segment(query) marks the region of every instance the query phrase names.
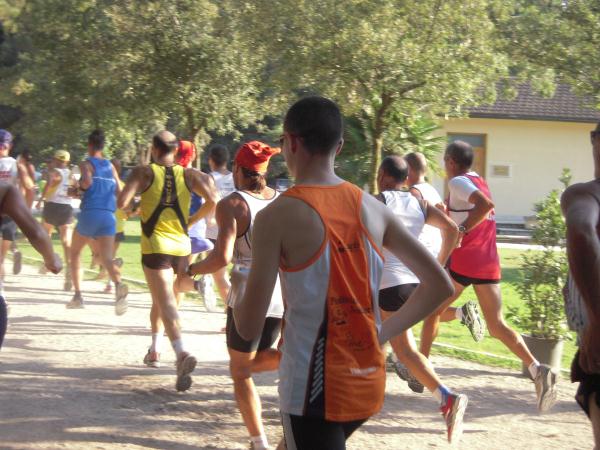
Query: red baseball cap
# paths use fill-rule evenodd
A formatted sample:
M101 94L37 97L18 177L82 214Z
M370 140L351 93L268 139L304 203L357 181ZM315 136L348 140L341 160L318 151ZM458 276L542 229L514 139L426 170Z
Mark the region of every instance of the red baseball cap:
M269 161L272 156L281 152L281 149L276 147L271 147L259 141L252 141L242 145L239 149L234 160L236 164L247 169L260 173L266 173L268 168Z
M179 141L179 144L176 156L176 163L184 167L187 167L195 156L196 150L195 146L192 142L188 141Z

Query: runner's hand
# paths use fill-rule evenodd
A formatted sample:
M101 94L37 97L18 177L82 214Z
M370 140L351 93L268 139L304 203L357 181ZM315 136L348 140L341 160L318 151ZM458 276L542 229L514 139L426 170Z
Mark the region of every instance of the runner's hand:
M591 374L596 374L600 373L600 327L596 326L588 326L582 335L582 339L580 349L579 363L584 372Z
M60 256L53 252L51 260L45 260L45 265L48 270L54 274L55 274L59 273L62 269L63 265Z

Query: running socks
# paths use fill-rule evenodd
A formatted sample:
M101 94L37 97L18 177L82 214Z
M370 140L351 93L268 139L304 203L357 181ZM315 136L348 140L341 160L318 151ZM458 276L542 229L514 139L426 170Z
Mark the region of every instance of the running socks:
M265 433L263 432L261 435L257 436L253 436L250 438L252 443L252 448L256 450L264 450L269 449L269 446L267 438Z
M171 342L173 348L177 356L178 356L182 353L185 353L182 337L178 339Z
M451 392L446 386L442 385L441 385L432 392L433 397L439 402L441 406L445 405L448 397L451 393Z
M456 308L455 311L455 315L456 319L462 322L463 320L463 312L462 308Z
M152 336L152 344L150 348L150 351L156 352L160 353L162 348L162 344L164 333L162 330L158 333L153 333Z
M6 333L8 321L7 306L3 296L0 296L0 350L3 343L4 337Z
M539 361L535 360L527 367L532 378L534 381L538 373L540 365Z

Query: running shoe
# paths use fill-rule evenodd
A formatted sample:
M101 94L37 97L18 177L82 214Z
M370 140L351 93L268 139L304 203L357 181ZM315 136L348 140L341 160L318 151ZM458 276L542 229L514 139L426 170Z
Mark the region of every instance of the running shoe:
M22 267L22 254L20 251L16 250L13 254L13 273L14 275L18 275L21 271Z
M538 372L534 380L537 398L537 407L540 412L545 412L551 409L557 399L557 391L556 387L558 376L556 372L554 372L550 366L543 364L538 367Z
M111 284L110 282L106 284L103 291L105 293L111 293L112 291L112 282Z
M117 316L123 315L127 311L128 305L127 299L128 291L128 286L122 282L117 285L115 292L115 300L116 298L115 307L115 312Z
M480 342L484 338L485 330L485 324L480 315L478 309L477 303L469 299L461 308L462 312L462 318L461 323L465 325L469 330L475 342Z
M457 443L463 432L463 418L468 402L468 396L461 394L451 394L446 397L445 404L439 408L446 422L447 428L447 438L449 443Z
M39 269L38 272L38 273L43 275L48 273L48 270L44 264L42 264Z
M67 278L66 277L64 282L63 289L66 291L70 291L72 288L72 281L70 277Z
M407 382L408 386L413 392L418 393L423 393L424 387L411 373L405 365L400 362L397 359L394 363L393 368L397 375L403 380Z
M84 308L83 301L83 299L81 295L76 293L73 297L70 302L66 304L66 308L69 309L80 309Z
M201 296L203 300L205 308L208 312L218 312L221 310L217 305L217 298L213 288L212 282L212 278L208 276L203 276L194 282L195 288Z
M158 368L160 367L160 353L153 351L149 348L143 360L144 364L149 367Z
M187 390L191 387L192 383L192 378L190 375L196 367L197 362L196 358L188 353L183 353L177 358L176 365L177 373L176 386L176 390L181 392Z

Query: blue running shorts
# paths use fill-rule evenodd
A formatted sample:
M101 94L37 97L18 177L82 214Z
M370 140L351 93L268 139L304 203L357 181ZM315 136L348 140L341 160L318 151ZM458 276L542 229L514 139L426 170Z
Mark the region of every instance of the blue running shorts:
M81 211L78 216L78 221L76 229L80 235L87 237L95 237L114 236L116 233L116 220L113 212L108 210L93 209Z

